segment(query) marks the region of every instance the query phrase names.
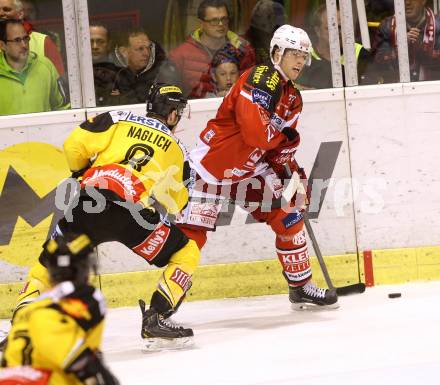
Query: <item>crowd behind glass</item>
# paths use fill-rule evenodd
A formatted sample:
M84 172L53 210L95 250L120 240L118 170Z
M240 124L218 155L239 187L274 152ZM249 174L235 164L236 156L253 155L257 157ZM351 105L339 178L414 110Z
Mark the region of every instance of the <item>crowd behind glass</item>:
M96 101L96 106L105 106L144 103L147 90L154 80L172 82L180 85L189 98L223 97L245 69L257 64L268 64L269 44L273 31L279 26L287 23L306 29L313 44L311 65L305 68L297 82L297 87L304 90L332 88L332 74L326 4L325 0L210 0L148 1L88 0L91 50ZM67 67L61 2L53 0L0 0L0 115L5 115L66 109L70 108L67 75ZM356 42L355 47L359 85L399 82L396 25L393 0L365 0L371 44L371 48L362 47L356 11L354 17ZM434 13L436 0L405 0L408 50L411 81L440 80L440 17Z

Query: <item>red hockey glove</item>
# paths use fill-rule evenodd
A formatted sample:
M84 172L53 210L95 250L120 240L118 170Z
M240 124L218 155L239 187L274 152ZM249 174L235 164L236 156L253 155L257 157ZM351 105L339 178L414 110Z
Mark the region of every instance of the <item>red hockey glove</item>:
M285 168L286 164L290 170L291 174L296 171L297 171L299 167L294 157L298 145L297 143L287 142L286 144L282 145L275 149L269 150L266 154L265 159L272 168L281 179L289 178L290 177L286 172Z

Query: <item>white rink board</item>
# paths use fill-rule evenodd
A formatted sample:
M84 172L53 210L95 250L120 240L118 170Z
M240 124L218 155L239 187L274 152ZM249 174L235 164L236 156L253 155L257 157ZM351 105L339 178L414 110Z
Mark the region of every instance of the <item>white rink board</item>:
M378 197L383 202L378 202L376 210L369 210L363 199L355 201L359 249L375 249L439 245L440 241L440 168L440 152L438 148L440 141L440 82L402 84L366 87L358 87L347 89L347 112L349 129L352 171L355 183L362 189L373 188L372 181L380 188Z
M333 174L333 179L328 189L318 221L314 220L312 222L324 254L333 255L356 252L356 248L352 205L350 203L341 207L339 198L342 185L347 185L346 191L350 192L349 183L350 174L343 95L343 89L328 91L312 91L305 93L304 98L305 102L303 112L299 120L298 129L301 135L301 144L297 153L298 162L310 173L321 142L343 141L342 147ZM245 224L246 214L243 210L236 210L231 226L219 226L216 232L211 234L203 251L203 263L215 263L272 259L276 257L274 246L275 235L266 224ZM309 253L314 256L313 250L310 246Z
M348 102L344 103L344 89L309 91L304 92L304 110L299 122L302 141L297 158L309 173L321 142L343 141L342 146L319 218L312 221L323 254L331 255L356 252L356 231L359 250L367 249L426 246L438 244L440 240L439 222L440 202L438 198L440 177L438 167L440 155L437 147L440 142L439 120L440 106L438 102L440 94L440 82L346 88L345 92ZM210 237L203 254L202 264L271 259L275 257L273 249L274 235L264 224L244 224L246 213L236 210L230 226L221 226ZM66 111L10 117L0 117L0 150L21 142L44 142L60 147L69 131L82 120L111 108L97 108L89 110ZM190 118L184 117L178 130L178 135L190 149L208 119L214 116L221 99L191 100ZM108 244L100 247L104 272L120 272L141 270L147 267L146 263L120 245ZM5 265L0 274L0 282L17 281L17 271ZM144 115L144 105L118 107ZM352 187L355 193L355 211L353 210ZM350 173L354 175L354 185L351 184Z
M85 109L74 110L18 115L14 117L8 116L0 116L0 151L15 144L26 142L41 142L51 144L61 149L64 141L74 126L82 122L85 118Z
M298 159L308 172L311 170L321 142L343 141L342 146L324 204L319 216L319 221L313 220L322 248L322 252L328 255L335 255L356 252L353 212L352 204L346 198L340 199L342 195L350 194L350 174L343 95L343 89L310 91L304 95L305 103L303 113L299 121L298 129L301 135L302 141L298 154ZM262 260L275 258L274 244L275 236L267 225L258 223L246 224L247 213L237 207L229 226L218 226L216 231L208 233L208 241L202 252L202 264L229 263L233 262ZM207 120L215 116L216 111L221 102L221 99L191 101L190 119L184 116L176 134L190 150L194 146L199 132L204 128ZM143 260L115 242L100 246L100 261L104 273L142 270L149 267ZM144 106L138 104L135 108L129 107L134 113L144 114ZM311 247L310 254L315 255ZM98 109L101 112L108 109Z

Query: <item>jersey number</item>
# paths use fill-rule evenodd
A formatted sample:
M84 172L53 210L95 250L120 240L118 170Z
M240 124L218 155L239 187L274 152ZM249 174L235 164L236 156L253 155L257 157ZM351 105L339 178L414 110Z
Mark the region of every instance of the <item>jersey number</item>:
M140 173L142 167L146 165L152 158L154 154L154 149L148 145L142 144L136 144L131 146L126 153L125 158L120 164L127 164Z

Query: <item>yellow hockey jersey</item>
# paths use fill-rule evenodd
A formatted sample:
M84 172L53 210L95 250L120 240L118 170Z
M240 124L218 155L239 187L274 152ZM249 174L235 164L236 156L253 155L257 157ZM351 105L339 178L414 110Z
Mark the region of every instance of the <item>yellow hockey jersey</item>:
M100 189L110 190L123 200L141 204L145 207L149 207L148 198L153 196L171 215L179 212L186 204L188 200L188 191L184 183L189 177L189 169L186 150L179 140L173 135L170 129L158 120L151 117L139 116L127 111L111 111L99 115L84 122L71 133L64 144L64 149L70 169L74 172L91 166L82 176L81 187L92 186Z
M105 311L105 305L103 297L100 291L91 286L84 286L75 288L71 282L63 282L44 294L35 302L25 307L16 314L2 359L2 367L31 366L51 373L49 380L49 385L79 385L83 384L74 374L66 373L66 369L88 348L93 352L98 351L101 344Z

